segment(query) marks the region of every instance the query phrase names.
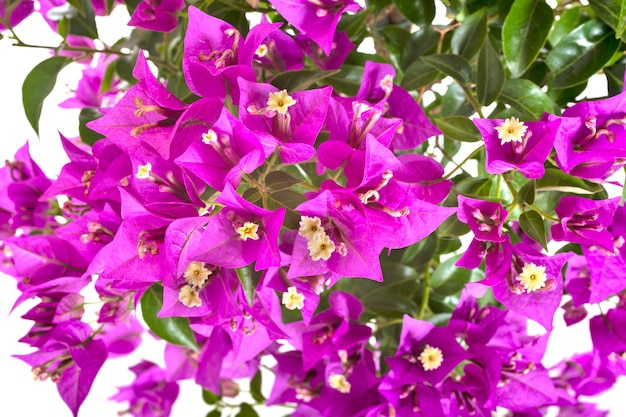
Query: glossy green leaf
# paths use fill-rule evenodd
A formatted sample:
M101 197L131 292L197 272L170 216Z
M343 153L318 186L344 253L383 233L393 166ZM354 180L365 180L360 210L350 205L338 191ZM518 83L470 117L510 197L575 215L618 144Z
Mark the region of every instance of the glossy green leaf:
M163 287L159 281L150 286L141 298L140 304L143 318L151 331L160 338L170 343L190 348L195 351L199 351L195 336L190 327L188 318L178 317L157 317L163 305Z
M333 86L336 91L351 96L356 95L360 87L363 77L363 66L355 65L344 64L338 73L329 77L324 81Z
M236 270L237 276L241 284L245 294L247 302L252 307L256 293L256 289L261 279L262 271L256 271L254 268L254 263L245 267L237 268Z
M587 182L579 178L571 176L563 172L559 169L554 168L550 168L545 171L544 176L540 179L536 180L536 188L537 192L556 191L565 193L588 194L594 194L602 190L602 186L598 184Z
M551 45L554 46L564 37L573 31L583 20L582 7L572 7L564 10L560 15L558 20L554 24L552 30L549 35L548 40Z
M58 56L46 59L34 67L26 77L22 86L22 100L25 113L28 120L33 129L39 136L39 122L44 100L50 94L56 83L57 76L61 69L72 61L68 58Z
M441 99L441 115L443 116L458 115L469 116L475 113L475 110L467 98L466 92L463 89L458 82L452 82Z
M403 250L401 261L404 264L417 268L427 265L437 252L440 240L435 233L431 233L429 236L413 245L408 247Z
M609 96L618 95L624 88L624 83L623 76L626 69L626 56L619 61L615 64L609 67L604 68L603 72L606 76L608 84L608 90Z
M283 171L272 171L265 177L265 185L275 191L291 188L290 187L297 184L302 183L302 180L295 177Z
M490 195L490 191L493 182L493 178L491 177L482 178L478 177L471 177L462 181L455 185L453 189L457 194L461 194L467 197L487 197Z
M482 140L482 136L472 121L466 117L462 116L448 116L436 118L434 122L446 137L459 141L468 142L474 142Z
M509 105L526 117L533 119L540 119L544 112L553 113L553 104L547 95L542 91L540 87L528 80L522 79L507 80L498 100Z
M340 72L340 70L330 70L326 71L320 70L296 70L294 71L288 71L278 75L271 80L271 84L280 89L285 89L290 92L306 90L317 82L325 78L336 74Z
M605 24L598 20L590 20L577 28L562 39L550 52L545 59L552 72L551 87L556 88L566 88L582 83L606 65L620 46L620 41L615 38L613 30Z
M471 270L455 266L456 261L461 257L461 255L457 255L441 263L435 270L431 278L430 284L434 291L441 295L451 295L460 292L464 287L467 282L481 280L485 274L479 269Z
M531 180L525 184L519 191L517 197L519 203L534 204L536 193L535 180Z
M454 32L451 39L451 48L453 53L468 59L473 58L479 51L487 34L487 9L483 8L464 19L461 24Z
M435 5L433 0L393 0L398 10L408 19L412 22L418 25L430 24L435 16Z
M246 403L242 403L241 405L240 403L240 410L236 415L235 417L259 417L258 413L256 412L252 406Z
M267 195L267 209L274 210L280 207L284 207L286 210L285 218L283 226L292 229L298 229L298 225L300 220L300 214L294 210L298 205L306 201L306 198L300 193L293 190L283 189L283 190L272 192Z
M420 59L429 65L438 70L446 75L450 76L461 83L466 84L472 79L472 70L471 66L467 60L461 56L450 54L440 54L434 55L422 56Z
M411 33L405 44L402 56L401 68L405 69L418 60L421 56L435 54L437 50L437 45L440 39L440 33L435 30L433 26L427 25L419 28L413 33Z
M515 0L503 24L502 33L503 50L506 64L514 78L522 75L537 58L546 41L554 20L553 9L543 0Z
M86 107L81 110L79 117L79 134L82 142L91 146L100 139L104 137L104 136L90 129L85 124L101 117L102 115L96 108L90 107Z
M251 380L250 383L250 393L254 400L260 403L265 403L265 398L261 392L262 384L262 374L260 368Z
M547 241L545 224L541 215L532 209L521 214L519 218L519 223L522 230L532 239L539 244L547 251Z
M626 29L626 1L622 0L593 0L588 3L596 13L597 16L612 28L615 32L615 37L626 41L625 31Z
M479 103L484 106L488 105L498 98L504 86L506 77L504 69L499 56L495 50L491 45L490 41L486 38L480 50L477 64L476 77L476 94Z
M80 8L77 8L77 12L74 16L66 18L66 29L67 33L79 36L84 36L92 39L96 39L99 37L95 20L95 15L92 3L90 0L76 0L75 2L80 4Z
M379 30L379 33L384 41L386 50L389 52L390 56L394 57L398 63L402 61L402 54L411 33L403 28L396 26L386 26Z
M405 71L400 86L408 91L415 90L428 85L437 80L441 73L436 69L422 61L418 60L409 66Z
M222 414L221 410L217 409L215 409L207 413L205 417L221 417L222 415Z
M460 222L456 216L451 216L442 223L436 230L436 234L442 238L446 238L462 236L470 232L469 226L466 223Z
M202 396L203 400L205 403L210 405L215 404L220 400L220 397L211 391L207 390L203 388L202 391Z

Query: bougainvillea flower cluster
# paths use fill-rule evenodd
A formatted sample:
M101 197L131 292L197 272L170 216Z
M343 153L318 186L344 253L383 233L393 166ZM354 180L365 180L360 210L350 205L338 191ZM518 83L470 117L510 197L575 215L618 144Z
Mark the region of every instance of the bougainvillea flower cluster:
M15 278L21 296L14 305L37 300L22 318L34 322L22 340L33 352L15 356L29 365L36 380L51 380L75 417L105 361L134 352L149 333L165 341L164 367L145 359L130 368L136 379L118 383L114 401L127 403L121 415L169 416L183 380L194 380L215 417L228 408L239 416L258 415L251 404L223 400L239 396L241 379L248 379L254 404L294 406L293 416L392 417L484 417L504 409L516 416L539 416L556 407L560 416L606 416L585 398L608 390L626 370L626 214L622 197L609 196L604 184L623 185L611 176L626 164L624 94L611 85L613 97L570 105L583 81L560 70L559 40L572 48L590 43L576 30L552 30L543 67L523 60L541 53L549 32L535 50L512 54L512 29L541 2L516 0L507 12L448 4L457 20L446 27L431 27L429 3L369 2L365 5L351 0L287 0L220 2L192 5L176 0L146 0L127 5L134 34L117 45L100 49L94 15L107 15L116 4L41 2L45 21L66 39L40 70L74 61L83 66L81 80L60 107L80 109L80 138L60 136L69 161L55 179L47 177L23 146L0 170L0 271ZM549 368L542 361L560 308L566 325L588 322L593 347ZM26 46L12 28L33 11L32 1L0 3L0 24L20 46ZM587 33L604 29L608 58L615 55L625 28L591 19ZM96 320L89 322L85 316L88 289L99 297ZM376 50L384 43L386 55L363 54L364 31L369 31ZM476 142L477 148L461 163L453 161L461 142ZM445 75L454 80L443 95L429 88ZM261 380L273 372L268 399L260 392ZM550 78L548 94L532 82L534 78ZM594 303L603 303L601 315L591 315ZM620 88L617 68L606 70ZM490 36L496 21L503 35ZM540 332L530 330L529 320L539 324Z

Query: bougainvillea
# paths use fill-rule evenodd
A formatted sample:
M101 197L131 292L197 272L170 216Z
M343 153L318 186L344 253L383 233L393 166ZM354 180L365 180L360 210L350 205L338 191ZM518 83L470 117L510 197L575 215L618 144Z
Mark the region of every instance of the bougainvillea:
M32 353L15 356L31 366L35 379L52 381L75 417L106 360L131 353L150 334L165 341L164 368L146 359L131 367L135 381L113 381L119 392L110 399L127 403L123 412L135 416L169 416L180 390L179 381L190 379L202 387L208 415L256 416L255 405L289 405L294 416L373 417L488 416L502 409L516 416L542 416L552 407L561 416L606 416L588 398L609 389L625 371L626 335L626 212L614 186L624 187L621 171L626 163L626 114L624 82L626 28L623 2L540 1L256 0L193 3L180 0L73 2L0 2L1 41L20 47L46 47L23 42L15 28L32 13L38 13L64 38L50 57L33 69L22 86L24 110L36 133L42 104L57 75L66 65L82 66L82 78L60 107L80 109L80 137L60 137L69 161L56 178L48 178L23 146L0 171L0 271L15 278L20 295L16 306L32 298L37 304L22 317L34 324L20 341L32 347ZM593 350L570 357L550 369L542 361L554 327L579 326L587 315ZM99 39L95 15L106 19L114 8L127 8L132 34L109 46ZM593 73L607 81L609 95L590 102L581 94ZM97 321L85 320L86 291L99 295ZM248 379L253 403L237 400L242 380ZM538 322L543 331L530 332L528 321ZM601 304L600 314L591 314L590 304ZM564 320L554 318L561 306Z

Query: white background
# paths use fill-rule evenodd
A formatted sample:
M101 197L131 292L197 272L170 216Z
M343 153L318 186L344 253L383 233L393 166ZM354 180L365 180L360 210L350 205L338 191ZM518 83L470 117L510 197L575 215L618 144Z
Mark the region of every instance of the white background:
M0 80L0 158L11 160L16 150L28 139L32 156L51 178L56 178L66 160L60 145L57 129L70 138L77 135L77 111L61 109L55 106L65 99L71 86L75 86L80 74L76 69L70 68L63 70L57 83L57 87L46 102L43 111L40 126L41 137L37 138L23 114L21 102L21 86L24 78L30 69L50 55L47 50L13 47L7 39L0 41L0 57L2 64ZM0 275L0 373L0 416L42 416L65 417L71 414L56 392L56 387L50 382L34 382L29 366L10 355L31 353L31 348L17 342L28 330L32 322L21 320L20 316L36 304L35 299L25 303L11 313L11 307L19 295L14 278ZM127 369L143 358L162 364L162 343L146 338L139 350L131 356L107 361L100 372L87 399L81 409L80 416L116 416L126 405L105 400L117 392L115 387L132 383L133 375ZM591 341L585 324L580 324L568 330L562 324L554 331L544 363L549 366L576 352L584 352L591 349ZM209 409L200 399L200 389L187 380L181 384L181 393L172 413L173 417L200 417L205 415ZM47 27L39 15L33 15L18 27L18 33L26 41L54 45L58 38L53 32L40 30ZM610 392L595 399L603 409L612 410L611 416L621 416L626 414L618 405L626 387L623 380ZM122 35L119 30L101 27L99 32L113 41ZM588 92L588 96L601 96L606 93L606 86L595 84ZM97 301L94 295L85 301ZM557 315L556 323L563 323ZM263 412L264 417L270 412Z

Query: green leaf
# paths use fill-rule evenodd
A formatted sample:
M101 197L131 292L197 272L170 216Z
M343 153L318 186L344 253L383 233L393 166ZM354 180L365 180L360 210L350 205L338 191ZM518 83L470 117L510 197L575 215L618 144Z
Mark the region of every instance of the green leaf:
M470 232L469 226L466 223L460 222L456 216L450 216L436 229L436 233L438 237L444 238L448 238L453 237L462 236Z
M460 292L464 287L467 282L473 281L477 281L483 278L484 274L480 269L476 269L472 270L455 266L456 261L461 257L461 255L457 255L441 263L435 270L429 283L435 292L441 295L451 295Z
M451 48L453 53L468 59L473 58L481 48L487 34L487 8L482 8L464 19L459 27L453 33L451 41Z
M261 279L262 271L256 271L254 268L254 263L245 267L237 268L236 271L239 280L245 293L248 304L251 306L253 305L257 287Z
M582 21L582 7L572 7L567 9L566 9L561 13L559 19L554 24L552 30L549 35L548 38L549 43L553 46L559 43L560 40L575 29Z
M597 16L612 28L615 32L615 38L622 38L622 40L626 41L626 37L624 35L626 28L626 1L622 0L594 0L589 2L590 7L595 11Z
M540 119L544 112L553 113L553 104L547 95L537 85L526 79L511 79L506 81L505 85L498 99L500 101L509 105L524 116L535 120Z
M79 117L79 133L82 142L91 146L100 139L104 137L104 136L90 129L86 125L86 123L97 119L103 116L96 108L90 107L86 107L81 110Z
M416 32L410 34L410 35L404 46L402 53L401 69L407 69L411 64L420 58L421 56L435 54L437 50L437 46L440 39L440 33L435 30L432 26L428 25L419 28Z
M415 244L408 247L403 250L401 261L403 264L411 266L414 268L419 268L428 264L436 254L439 246L440 240L438 236L432 232L429 236L421 240Z
M303 181L283 171L272 171L265 177L265 182L266 186L270 188L274 191L278 191L289 188L294 185L302 183Z
M408 19L412 22L418 25L429 25L435 17L435 7L434 0L393 0L398 10Z
M461 56L449 54L440 54L434 55L422 56L420 59L429 65L443 73L450 76L461 83L466 85L472 78L472 70L471 66L467 60Z
M440 76L440 72L436 69L422 61L418 60L409 66L405 71L400 86L408 91L415 90L428 85L436 80Z
M550 168L545 171L544 176L540 179L536 180L536 185L535 185L537 192L544 191L556 191L565 193L588 194L594 194L602 190L602 185L587 182L579 178L573 177L563 172L559 169L554 168Z
M272 192L267 195L267 209L274 210L279 207L284 207L286 210L285 218L283 226L292 229L298 229L298 225L300 220L300 214L294 210L298 205L306 201L306 198L301 193L287 189Z
M514 78L522 75L537 58L546 41L554 20L553 9L543 0L515 0L503 24L502 32L503 50L506 64Z
M608 84L608 90L609 96L613 96L619 94L624 88L624 83L623 76L625 72L626 68L626 56L619 61L615 64L609 67L604 68L603 72L606 76Z
M157 316L162 307L163 301L163 288L160 282L156 282L148 288L141 298L141 309L144 320L152 332L160 338L170 343L190 348L197 352L199 348L196 341L195 336L189 325L189 319L181 317L165 317L161 318Z
M371 9L368 9L361 12L350 15L348 14L344 14L339 22L336 31L346 32L346 33L350 39L354 40L358 34L362 33L367 32L367 27L365 23L370 16L371 12Z
M398 26L386 26L378 31L384 41L385 47L391 56L395 58L397 62L401 62L402 53L410 36L410 32Z
M278 75L271 80L271 84L280 89L285 89L290 92L298 91L302 91L307 89L317 82L325 78L339 73L341 71L337 69L338 70L330 70L326 71L318 70L300 70L288 71Z
M97 26L95 20L95 15L92 3L90 0L74 0L75 5L81 4L77 9L78 13L74 16L66 19L67 31L68 34L72 34L80 36L84 36L93 39L98 39L99 36L97 30Z
M240 408L239 414L238 412L235 417L259 417L258 413L256 412L252 406L246 403L241 403Z
M532 239L539 244L547 251L547 247L546 228L542 216L534 210L530 210L521 214L519 218L519 223L522 230Z
M210 405L215 404L220 400L220 397L211 391L207 390L203 388L202 391L202 396L203 400L205 403Z
M361 85L363 77L363 66L355 65L344 64L338 73L330 77L325 81L329 84L336 90L347 95L352 96L356 95Z
M453 82L448 88L442 98L441 103L441 116L459 115L470 116L476 111L468 100L466 93L458 82Z
M39 134L39 122L44 100L54 88L58 74L62 68L72 61L68 58L58 56L46 59L34 67L26 77L22 86L22 100L25 113L28 121L38 136Z
M590 20L577 28L561 40L547 55L546 62L552 73L551 88L566 88L582 83L602 68L609 62L619 47L621 42L614 37L614 32L610 27L598 20Z
M205 417L221 417L222 415L221 411L219 409L215 409L207 413Z
M518 202L528 204L534 204L536 192L535 185L535 180L530 180L519 190L518 195Z
M484 106L488 105L498 98L504 86L506 78L504 68L497 53L487 38L486 38L480 50L477 64L476 77L477 98L480 104Z
M250 382L250 393L254 400L260 403L265 403L265 398L261 392L262 382L262 374L260 368L254 376Z
M466 117L462 116L448 116L444 117L435 118L435 123L445 136L458 141L469 142L474 142L482 140L482 136L472 121Z

